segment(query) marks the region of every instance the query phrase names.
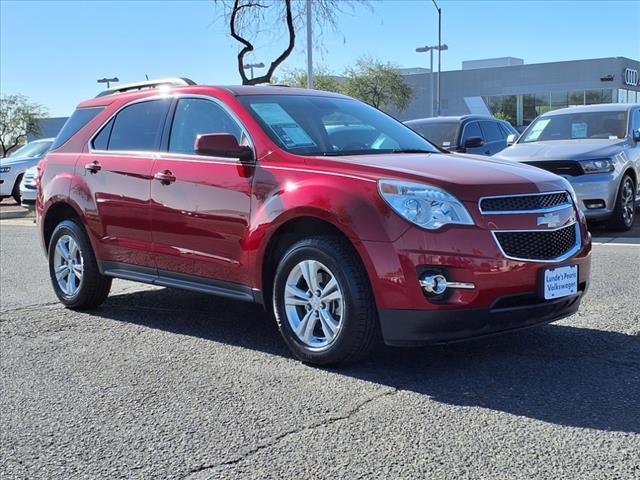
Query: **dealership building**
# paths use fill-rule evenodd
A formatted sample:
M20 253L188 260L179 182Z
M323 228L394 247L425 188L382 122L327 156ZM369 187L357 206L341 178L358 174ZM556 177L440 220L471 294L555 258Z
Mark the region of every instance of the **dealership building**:
M486 114L501 114L516 127L526 126L537 116L548 111L569 106L603 103L640 103L639 61L623 57L615 57L534 64L525 64L522 59L510 57L492 59L464 61L461 70L441 72L441 115ZM402 69L409 86L413 87L414 97L408 108L402 112L389 112L401 120L437 116L437 72L431 74L428 69Z

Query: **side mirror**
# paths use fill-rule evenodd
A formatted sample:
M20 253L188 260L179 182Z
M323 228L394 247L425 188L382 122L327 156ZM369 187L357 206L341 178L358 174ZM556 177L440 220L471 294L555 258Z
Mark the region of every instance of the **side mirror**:
M516 134L511 134L507 136L506 142L507 146L511 146L512 145L517 141L518 137Z
M640 142L640 129L634 129L632 133L633 140L637 142Z
M196 137L194 148L197 154L230 158L237 158L243 162L248 162L253 160L253 152L251 148L247 146L241 146L238 142L234 135L225 133L212 133L210 134L201 134Z
M474 136L466 139L464 146L465 149L470 148L474 148L481 147L484 143L481 137Z

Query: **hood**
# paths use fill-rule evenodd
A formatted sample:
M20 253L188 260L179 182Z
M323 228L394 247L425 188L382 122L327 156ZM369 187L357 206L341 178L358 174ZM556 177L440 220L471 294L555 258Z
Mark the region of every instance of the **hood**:
M507 148L495 155L493 158L515 161L574 160L590 159L614 156L627 145L627 141L623 139L617 139L615 140L570 140L546 141L527 143L518 143Z
M495 159L491 157L461 154L384 154L337 157L321 157L324 161L328 160L343 162L345 167L356 174L367 174L371 179L392 178L426 183L443 188L462 200L475 201L481 196L532 193L566 189L566 180L554 174L528 165Z
M19 165L23 165L31 164L35 165L42 159L43 155L40 155L32 157L24 156L0 158L0 165L5 166Z

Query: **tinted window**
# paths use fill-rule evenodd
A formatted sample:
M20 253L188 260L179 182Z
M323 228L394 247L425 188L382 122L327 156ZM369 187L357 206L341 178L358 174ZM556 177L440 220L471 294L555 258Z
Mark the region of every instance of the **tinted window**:
M111 132L108 144L108 150L137 150L141 151L158 149L162 128L170 100L164 99L136 103L126 107L117 114Z
M103 127L98 135L94 139L92 145L94 149L101 150L107 150L108 146L108 143L111 132L113 126L114 120L112 119Z
M479 126L478 122L471 122L466 124L464 128L464 134L463 132L464 137L461 141L462 145L464 145L464 142L469 138L474 137L478 137L483 138L483 136Z
M175 113L170 136L169 151L188 154L195 154L194 145L197 135L208 133L228 133L234 135L240 144L242 141L242 132L240 127L228 113L219 105L215 102L203 99L187 99L179 100Z
M57 149L65 143L83 127L100 113L103 109L103 107L98 107L96 108L83 108L77 109L65 123L55 139L51 147L52 150Z
M632 131L635 130L640 129L640 109L635 109L632 119Z
M499 141L503 140L503 135L498 126L497 122L488 121L484 121L479 123L481 123L481 127L485 138L487 142L492 142Z
M420 134L428 140L435 144L445 148L455 146L458 133L459 126L458 122L430 122L420 124L418 123L408 124L412 129Z

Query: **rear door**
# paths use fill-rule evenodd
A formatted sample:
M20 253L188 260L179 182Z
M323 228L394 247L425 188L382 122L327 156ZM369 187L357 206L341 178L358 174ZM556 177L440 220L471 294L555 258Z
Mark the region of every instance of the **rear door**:
M153 99L136 102L126 106L107 122L90 141L88 153L82 156L77 165L78 173L84 176L88 190L87 194L93 196L96 211L87 215L90 224L95 230L95 238L99 239L100 256L106 263L104 269L115 269L135 265L150 268L155 272L155 263L152 247L150 204L151 169L159 148L162 131L171 101L167 99Z
M243 165L238 159L198 155L194 150L196 135L208 133L229 133L235 135L240 144L249 144L248 135L234 115L223 103L211 97L180 97L175 103L171 122L167 128L166 143L160 156L154 163L153 172L157 177L151 184L153 241L160 275L185 274L242 284L246 282L245 269L241 263L242 241L247 234L250 211L250 199L254 165Z

